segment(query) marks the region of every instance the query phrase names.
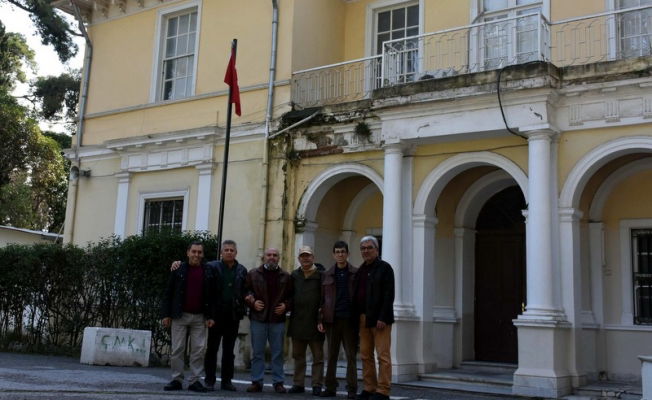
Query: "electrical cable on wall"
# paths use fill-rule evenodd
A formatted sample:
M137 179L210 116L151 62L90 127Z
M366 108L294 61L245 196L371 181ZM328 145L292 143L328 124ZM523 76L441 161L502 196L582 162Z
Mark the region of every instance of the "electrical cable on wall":
M497 80L497 95L500 109L503 121L508 132L514 135L527 140L527 137L517 132L510 128L507 122L502 103L501 94L501 90L500 86L501 82L501 75L506 69L511 68L518 66L524 66L535 63L539 63L542 61L530 61L525 63L520 64L508 65L500 69L498 73Z

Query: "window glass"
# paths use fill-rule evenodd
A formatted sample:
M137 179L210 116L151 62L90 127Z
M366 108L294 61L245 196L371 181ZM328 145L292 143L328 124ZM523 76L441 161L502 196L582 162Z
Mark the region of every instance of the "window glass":
M196 38L197 20L197 11L192 11L167 17L166 31L164 34L165 39L162 44L166 47L163 52L161 80L160 84L162 100L171 100L183 98L192 95L192 85L194 69L194 59Z
M182 227L183 217L183 198L177 199L159 199L147 200L145 203L145 213L143 228L144 233L151 232L171 231L176 232L180 232Z
M636 229L632 231L632 248L633 274L635 314L635 324L652 324L652 230L646 229Z

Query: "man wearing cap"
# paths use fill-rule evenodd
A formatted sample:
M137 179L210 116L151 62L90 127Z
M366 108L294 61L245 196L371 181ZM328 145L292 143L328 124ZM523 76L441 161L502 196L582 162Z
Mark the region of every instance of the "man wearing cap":
M292 353L295 369L293 385L288 393L303 393L305 389L306 355L307 348L309 347L313 357L312 368L312 393L315 397L320 395L323 383L323 354L324 334L318 330L318 321L321 298L322 273L314 263L313 249L309 246L302 246L299 251L298 259L301 266L291 273L293 290L293 307L290 319L288 334L292 339Z

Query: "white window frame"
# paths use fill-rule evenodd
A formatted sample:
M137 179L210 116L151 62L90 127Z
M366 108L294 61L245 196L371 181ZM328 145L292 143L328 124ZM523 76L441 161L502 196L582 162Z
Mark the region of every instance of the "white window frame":
M634 325L634 318L633 270L632 259L632 252L631 231L635 229L652 229L652 219L624 219L620 221L619 233L620 249L621 283L622 300L621 311L621 326L633 326L640 327L646 330L652 330L652 325Z
M184 190L162 192L143 192L139 193L138 210L138 227L137 234L143 235L145 210L145 203L149 200L161 200L161 201L173 198L183 198L183 205L182 224L181 231L187 231L188 213L188 208L189 188Z
M480 53L480 48L484 49L484 42L481 47L480 41L484 41L484 36L476 32L477 39L469 41L469 67L472 72L485 71L485 56L484 52ZM482 22L485 15L483 8L484 0L471 0L470 15L470 25ZM488 16L495 15L506 14L508 18L517 16L517 11L537 6L534 4L529 4L527 5L511 5L504 9L490 12ZM550 22L550 4L551 0L540 0L538 3L541 9L542 15ZM508 58L516 52L516 43L514 42L508 52ZM508 24L516 24L515 20L511 20ZM472 28L476 31L481 28ZM515 3L517 0L510 0Z
M419 9L419 17L418 36L424 33L424 15L425 0L378 0L367 5L366 9L365 50L365 56L370 57L375 56L377 28L376 24L378 12L386 11L388 9L403 7L407 7L411 5L418 5ZM377 78L373 70L371 76L367 78L366 86L373 87L373 80ZM415 69L417 76L422 69L420 57L417 57L418 61ZM423 54L422 42L419 40L419 54ZM384 69L383 60L381 59L379 68Z
M398 7L402 5L418 4L419 8L419 23L418 34L424 34L424 4L425 0L379 0L367 5L366 12L365 46L365 53L367 57L374 56L375 51L376 33L376 16L379 11L384 11L384 9Z
M186 12L190 12L196 9L197 15L194 60L192 68L192 74L190 96L183 98L186 99L195 95L201 31L202 0L194 0L185 3L170 7L159 9L157 13L156 22L153 57L151 80L149 100L149 103L177 101L182 99L167 100L163 100L161 94L163 79L163 66L162 55L165 50L165 40L164 36L166 29L168 18Z
M621 33L618 28L617 20L620 14L609 17L607 24L608 24L608 35L609 39L608 50L608 54L609 60L614 60L622 56L621 45ZM616 5L618 5L618 0L605 0L605 6L607 10L612 11L617 11L621 9Z

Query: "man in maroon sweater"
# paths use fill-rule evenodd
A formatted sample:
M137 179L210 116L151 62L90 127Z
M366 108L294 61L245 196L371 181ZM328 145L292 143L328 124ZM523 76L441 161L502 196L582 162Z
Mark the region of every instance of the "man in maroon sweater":
M215 298L217 290L215 270L205 264L203 258L204 249L202 242L193 242L188 247L187 251L188 263L182 263L178 269L171 271L161 310L163 327L171 327L171 357L172 381L163 388L167 390L181 390L184 377L184 355L186 336L190 337L190 373L188 390L205 393L206 389L199 380L204 374L204 357L207 328L214 325Z

